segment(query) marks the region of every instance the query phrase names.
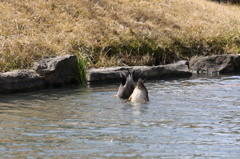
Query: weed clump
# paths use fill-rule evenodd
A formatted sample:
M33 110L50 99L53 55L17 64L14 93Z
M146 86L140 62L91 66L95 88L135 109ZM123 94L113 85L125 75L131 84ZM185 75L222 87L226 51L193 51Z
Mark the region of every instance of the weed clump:
M84 85L88 84L87 83L86 75L87 73L86 67L87 63L85 59L79 58L78 59L78 66L79 74L77 78L76 78L79 84Z

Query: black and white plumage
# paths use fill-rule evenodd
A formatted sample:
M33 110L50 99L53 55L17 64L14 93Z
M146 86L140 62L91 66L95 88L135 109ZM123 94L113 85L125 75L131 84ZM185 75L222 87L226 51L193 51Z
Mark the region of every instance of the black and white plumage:
M117 95L113 96L116 97L118 97L124 99L128 99L132 93L135 87L135 82L134 84L132 73L131 75L130 71L127 77L126 73L122 72L120 72L121 81L122 81L120 85L118 90Z
M136 86L132 94L131 95L125 102L129 101L132 102L144 103L149 101L148 91L144 84L144 80L143 80L140 78L139 78Z

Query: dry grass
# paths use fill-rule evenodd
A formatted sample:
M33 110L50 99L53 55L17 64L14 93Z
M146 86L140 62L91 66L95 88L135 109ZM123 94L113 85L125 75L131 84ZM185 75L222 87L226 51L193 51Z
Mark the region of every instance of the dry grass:
M30 68L34 60L46 56L53 56L67 54L75 54L86 59L91 67L126 65L153 65L169 63L182 59L188 59L193 56L228 53L240 53L240 7L227 4L220 4L204 0L111 0L73 0L69 1L61 0L40 0L36 1L28 0L2 0L0 4L0 72L18 68Z

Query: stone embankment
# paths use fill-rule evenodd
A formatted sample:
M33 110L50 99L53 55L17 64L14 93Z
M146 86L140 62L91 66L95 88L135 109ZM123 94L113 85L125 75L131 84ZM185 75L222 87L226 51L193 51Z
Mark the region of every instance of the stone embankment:
M202 57L192 58L189 63L190 68L193 72L194 73L205 73L209 74L216 73L223 74L236 73L240 72L240 55L238 54L226 54L224 55L215 55L206 57Z
M120 75L119 73L123 71L124 73L130 72L132 73L135 80L139 78L154 79L172 78L185 77L190 77L192 73L189 70L187 61L180 61L177 63L165 65L153 66L144 66L114 67L107 68L93 69L89 69L87 73L87 81L89 82L110 81L116 81L120 80Z
M166 65L152 66L111 67L109 68L89 69L87 72L87 82L112 81L117 81L121 78L119 74L121 71L128 72L132 72L135 80L137 80L139 77L149 79L179 78L190 77L194 73L217 73L221 74L232 73L236 73L240 72L240 55L230 54L224 55L217 55L206 57L191 58L190 62L184 61L180 61L176 63ZM17 70L0 74L0 93L10 92L25 91L29 90L42 89L48 87L60 86L64 86L78 83L76 78L78 75L78 63L76 55L64 55L66 56L44 58L39 60L34 63L34 67L30 70Z
M0 93L9 92L27 91L28 90L42 89L47 87L58 86L63 86L71 84L77 83L76 77L78 74L78 64L77 57L73 55L65 55L67 56L56 57L44 58L34 63L34 67L30 70L16 70L11 72L1 73L0 76Z

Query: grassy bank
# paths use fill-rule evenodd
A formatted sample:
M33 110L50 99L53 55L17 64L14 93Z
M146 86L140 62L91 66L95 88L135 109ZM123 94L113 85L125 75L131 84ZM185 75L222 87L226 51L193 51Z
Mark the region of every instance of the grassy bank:
M4 72L12 69L21 68L30 68L35 60L45 56L52 56L68 54L75 54L85 59L89 67L113 66L126 65L153 65L170 63L182 59L188 59L194 56L215 54L234 53L240 53L240 7L235 5L221 4L204 0L115 0L111 1L107 0L73 0L69 1L61 0L40 0L36 1L28 0L4 0L0 2L1 13L0 22L0 72Z

